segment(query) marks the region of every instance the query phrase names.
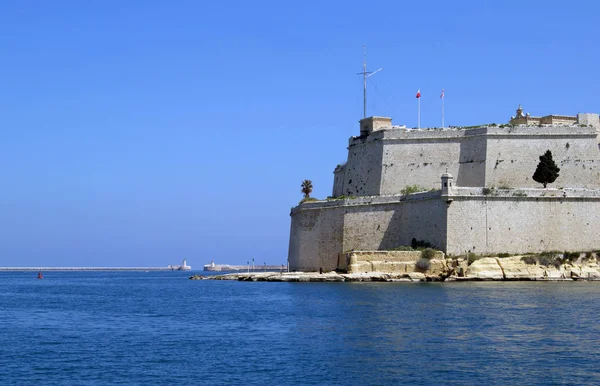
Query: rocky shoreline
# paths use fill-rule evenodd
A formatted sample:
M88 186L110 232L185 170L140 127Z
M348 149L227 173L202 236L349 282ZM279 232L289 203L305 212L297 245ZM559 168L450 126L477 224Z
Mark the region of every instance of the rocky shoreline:
M485 257L477 260L468 265L466 260L449 258L437 261L432 260L431 268L421 272L407 272L403 273L374 271L370 272L351 273L329 272L249 272L207 276L199 275L190 276L190 280L225 280L248 281L283 282L435 282L452 281L456 282L483 281L600 281L600 266L595 255L590 258L579 258L575 261L565 261L558 264L556 260L548 261L536 256L515 256L503 258L495 257Z

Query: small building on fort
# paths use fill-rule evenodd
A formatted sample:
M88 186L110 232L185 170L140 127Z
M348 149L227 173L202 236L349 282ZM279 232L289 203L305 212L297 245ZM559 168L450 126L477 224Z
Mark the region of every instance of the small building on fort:
M532 116L528 113L524 113L521 105L519 105L515 116L510 119L510 124L513 125L585 125L585 126L589 125L595 127L599 127L600 125L598 114L581 113L576 116L558 115L549 115L540 117Z
M289 251L290 269L308 271L345 269L344 255L352 250L388 250L408 245L414 240L426 242L450 255L558 251L587 251L600 249L600 235L595 228L600 220L600 152L598 141L600 122L598 114L579 114L575 116L530 117L520 107L507 125L486 125L474 128L414 129L393 125L390 117L368 117L360 121L359 135L349 138L347 162L335 168L332 195L328 200L305 202L292 209ZM560 169L559 177L546 189L532 179L540 155L551 150L555 162Z

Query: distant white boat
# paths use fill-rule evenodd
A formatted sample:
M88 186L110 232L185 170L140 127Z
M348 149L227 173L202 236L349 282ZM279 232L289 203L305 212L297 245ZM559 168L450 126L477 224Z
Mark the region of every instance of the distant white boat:
M166 268L173 270L182 271L187 271L191 270L191 266L188 266L187 263L186 259L184 259L181 265L170 265Z

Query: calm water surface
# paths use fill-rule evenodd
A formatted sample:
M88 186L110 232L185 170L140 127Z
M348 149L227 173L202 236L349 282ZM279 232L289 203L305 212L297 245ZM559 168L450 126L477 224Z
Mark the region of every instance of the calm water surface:
M267 385L300 384L354 385L379 384L600 384L600 283L539 283L531 282L473 283L262 283L188 280L189 272L46 272L43 280L36 280L36 272L0 273L0 385L45 384L256 384Z

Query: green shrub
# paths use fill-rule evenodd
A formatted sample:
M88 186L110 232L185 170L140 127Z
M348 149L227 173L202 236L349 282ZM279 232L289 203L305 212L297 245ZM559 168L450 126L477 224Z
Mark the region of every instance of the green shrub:
M424 258L420 258L415 264L415 267L420 271L427 271L430 267L430 262L429 260Z
M579 258L581 253L579 252L564 252L563 257L573 262L574 261L575 261Z
M313 197L308 197L306 198L302 198L304 199L300 200L299 204L301 204L305 202L317 201L319 200Z
M436 252L434 249L430 248L427 248L421 251L421 258L424 259L430 260L431 259L435 256Z
M553 266L557 268L563 263L562 259L559 258L561 257L556 257L556 255L551 255L543 254L539 256L538 261L540 265L547 267Z
M468 263L468 265L470 265L477 260L478 260L482 257L475 254L476 253L468 252L466 256Z
M390 250L397 251L413 251L413 248L410 246L399 246L392 249Z
M417 240L416 238L412 238L411 243L411 247L415 250L423 249L427 248L431 248L433 247L430 243L423 240Z
M532 265L536 264L537 261L535 257L531 255L526 255L528 256L523 256L521 259L521 261L526 262L524 263Z
M417 185L409 185L400 190L402 195L407 195L419 192L423 192L428 190L427 188Z
M507 253L501 253L496 256L500 258L505 258L511 256L511 254Z

